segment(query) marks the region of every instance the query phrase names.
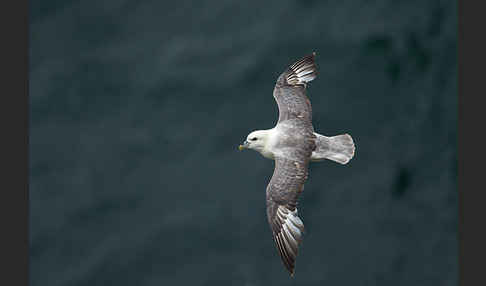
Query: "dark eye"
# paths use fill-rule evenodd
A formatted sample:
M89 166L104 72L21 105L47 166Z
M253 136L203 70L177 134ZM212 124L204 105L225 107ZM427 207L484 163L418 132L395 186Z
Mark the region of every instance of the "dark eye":
M253 141L256 141L257 139L258 138L254 137L249 140Z

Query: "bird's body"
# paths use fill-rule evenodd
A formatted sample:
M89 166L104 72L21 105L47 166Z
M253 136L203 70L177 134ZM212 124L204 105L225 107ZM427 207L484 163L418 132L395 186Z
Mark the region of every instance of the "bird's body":
M313 80L318 75L314 61L315 53L298 60L281 74L277 80L273 93L279 109L279 117L278 122L274 128L265 130L258 130L250 133L244 143L239 149L252 149L261 153L264 157L275 161L275 169L266 191L267 216L277 248L284 264L293 276L295 265L295 261L304 230L303 221L298 217L297 206L297 200L304 187L304 184L308 177L308 166L310 162L318 162L326 159L345 164L354 156L354 143L351 137L347 134L328 137L315 132L312 123L312 110L310 102L305 93L307 83Z
M304 137L295 130L294 131L295 127L282 123L271 129L261 131L265 131L261 134L267 138L265 144L261 150L260 153L266 158L274 160L276 156L284 157L293 154L288 152L288 148L293 148L295 145L304 140Z
M325 160L331 160L345 165L354 155L354 143L352 138L349 134L344 134L331 137L326 136L313 132L316 137L315 143L317 148L312 153L310 160L312 162L319 162ZM266 130L260 130L262 135L265 136L267 141L260 153L266 158L274 160L275 158L275 154L285 152L280 147L292 140L297 142L300 138L295 138L289 139L288 132L282 125L281 125L274 128Z

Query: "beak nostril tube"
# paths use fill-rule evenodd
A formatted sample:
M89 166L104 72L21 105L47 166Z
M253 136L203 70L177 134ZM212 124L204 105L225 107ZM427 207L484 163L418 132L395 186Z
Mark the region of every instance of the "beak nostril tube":
M248 148L249 144L249 143L246 139L241 146L240 144L238 147L238 148L240 151L244 149Z

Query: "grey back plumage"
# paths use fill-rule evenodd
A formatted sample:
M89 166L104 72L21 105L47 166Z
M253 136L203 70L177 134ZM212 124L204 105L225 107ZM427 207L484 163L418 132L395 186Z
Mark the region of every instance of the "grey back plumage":
M312 110L310 102L306 95L306 85L317 76L317 68L314 61L315 52L299 60L285 70L278 78L273 93L279 109L279 118L276 128L285 135L279 141L276 146L281 152L275 156L275 169L266 191L267 213L268 221L272 231L274 240L285 267L293 276L295 265L295 261L304 230L303 224L297 214L297 204L298 198L303 189L308 176L308 166L312 152L316 147L314 131L312 124Z

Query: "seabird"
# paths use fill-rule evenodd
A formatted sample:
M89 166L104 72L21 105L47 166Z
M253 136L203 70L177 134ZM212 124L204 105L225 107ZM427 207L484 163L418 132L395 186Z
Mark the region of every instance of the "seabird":
M349 134L345 134L328 137L315 132L312 123L312 113L311 104L306 94L307 84L317 77L317 68L315 62L315 51L292 64L278 77L273 93L279 109L279 117L276 126L271 129L254 131L249 134L243 144L239 146L239 150L248 149L254 150L260 153L265 157L275 161L275 168L271 179L266 189L267 218L271 229L276 246L284 265L293 278L295 262L304 231L304 225L298 214L297 208L298 198L308 177L308 168L309 162L317 162L327 159L346 165L354 155L355 149L353 139Z

